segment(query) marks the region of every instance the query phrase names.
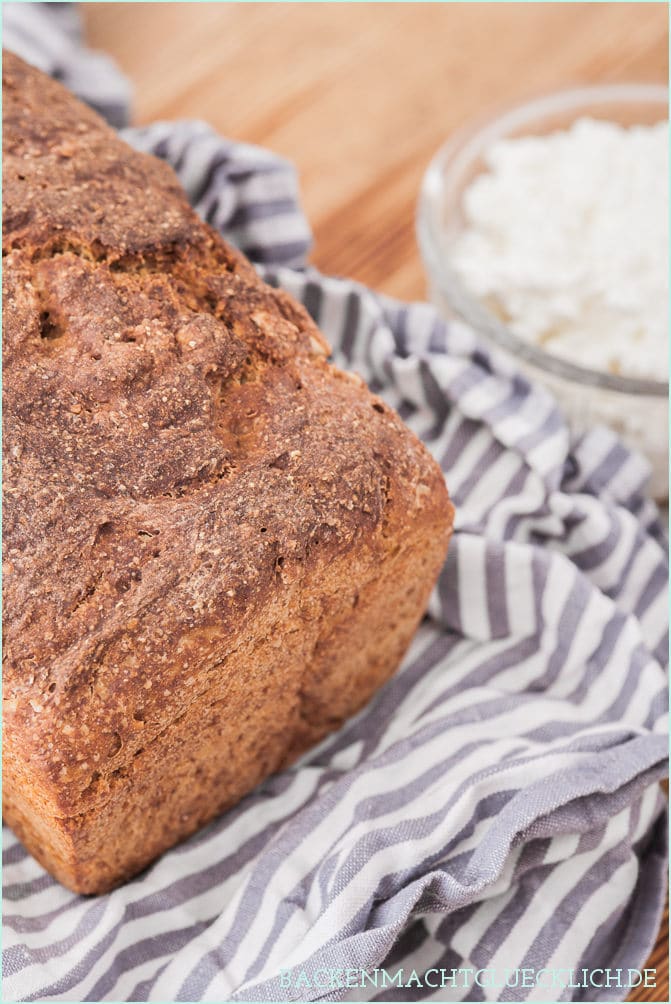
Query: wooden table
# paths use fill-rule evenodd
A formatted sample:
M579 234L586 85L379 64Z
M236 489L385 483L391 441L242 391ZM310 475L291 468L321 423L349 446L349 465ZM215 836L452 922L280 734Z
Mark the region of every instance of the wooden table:
M314 263L326 272L349 275L390 294L409 299L425 296L424 277L413 230L419 181L432 154L453 130L499 107L551 89L595 81L668 82L668 33L666 4L85 4L87 31L92 44L113 54L135 84L135 121L191 116L205 119L224 134L271 148L292 160L299 168L304 204L315 233ZM668 1001L667 925L648 964L658 968L658 988L633 995L632 1000Z

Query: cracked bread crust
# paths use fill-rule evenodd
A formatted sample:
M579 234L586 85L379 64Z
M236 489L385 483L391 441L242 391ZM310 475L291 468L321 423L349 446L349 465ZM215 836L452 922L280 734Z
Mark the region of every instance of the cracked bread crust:
M4 812L32 851L70 887L88 892L110 888L349 716L395 668L424 607L446 551L453 515L440 470L422 445L362 382L328 364L326 342L300 304L261 282L251 265L194 215L170 168L154 158L132 151L95 115L55 82L5 52L3 71L3 319L5 504L4 513ZM198 757L217 757L212 735L233 735L236 716L252 729L270 728L263 705L264 672L279 686L274 701L291 692L282 729L266 752L238 743L237 785L221 773L205 777ZM176 742L189 753L184 791L203 784L195 810L179 814L166 788L161 837L150 833L142 771L161 786L157 763L174 761ZM338 697L333 655L354 641L369 654ZM388 601L393 628L388 652L381 661L367 632ZM225 707L208 733L183 732L191 710L208 708L215 696ZM277 660L266 642L280 624L294 637L291 660ZM124 846L124 829L144 817L146 854ZM394 564L411 580L387 584L384 604L374 585ZM119 845L112 869L95 860L116 841ZM251 716L245 706L245 673L259 707ZM236 667L236 686L220 689L230 666ZM348 612L360 601L372 620ZM60 833L51 847L45 820Z

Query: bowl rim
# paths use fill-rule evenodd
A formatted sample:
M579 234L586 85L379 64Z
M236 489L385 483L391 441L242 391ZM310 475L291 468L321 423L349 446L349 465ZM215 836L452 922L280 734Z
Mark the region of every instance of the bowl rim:
M456 130L433 156L422 178L416 214L416 230L419 247L429 278L449 304L466 322L486 335L493 343L538 369L568 381L592 387L599 387L625 394L669 398L669 382L649 378L627 377L585 367L551 354L518 336L467 289L450 265L443 232L433 211L434 203L443 191L446 165L453 161L452 171L472 161L475 152L479 154L488 141L500 138L514 129L523 127L551 114L582 109L587 116L590 107L629 104L653 104L666 106L668 119L669 89L666 85L645 83L614 83L565 88L539 95L528 100L504 107Z

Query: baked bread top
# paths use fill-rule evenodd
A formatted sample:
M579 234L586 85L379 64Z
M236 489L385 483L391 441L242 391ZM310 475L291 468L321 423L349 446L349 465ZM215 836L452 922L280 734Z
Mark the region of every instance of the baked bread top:
M451 512L441 472L422 445L362 382L327 363L328 345L300 305L262 282L251 265L194 214L170 168L155 158L135 152L64 88L6 52L3 67L4 524L5 748L19 774L29 762L31 783L66 816L102 800L108 776L181 714L272 596L309 581L311 567L365 546L383 557L423 520L440 527L442 548ZM319 616L318 599L305 590L305 617Z

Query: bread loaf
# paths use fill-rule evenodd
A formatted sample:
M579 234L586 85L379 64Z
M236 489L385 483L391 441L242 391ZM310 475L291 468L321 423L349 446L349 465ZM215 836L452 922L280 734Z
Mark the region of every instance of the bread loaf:
M360 382L327 362L328 346L300 304L262 283L252 266L195 215L167 165L132 150L59 84L6 53L3 73L4 326L4 816L30 851L61 882L82 894L108 891L229 806L357 711L397 667L423 612L446 551L453 516L440 469L396 415Z

